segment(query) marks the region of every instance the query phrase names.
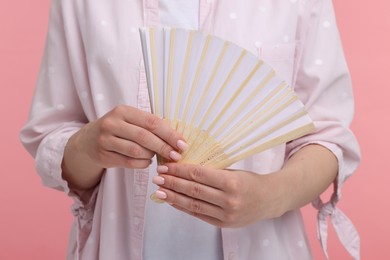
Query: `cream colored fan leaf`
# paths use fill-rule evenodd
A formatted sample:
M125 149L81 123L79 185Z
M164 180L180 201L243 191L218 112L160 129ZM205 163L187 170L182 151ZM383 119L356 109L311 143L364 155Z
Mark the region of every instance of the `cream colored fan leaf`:
M232 43L217 37L190 30L174 28L141 28L140 32L152 112L167 121L175 129L182 134L189 145L189 149L184 153L181 162L186 163L198 164L219 169L225 168L238 161L252 155L302 136L314 130L314 126L306 111L304 106L295 93L275 72L271 67L246 50Z

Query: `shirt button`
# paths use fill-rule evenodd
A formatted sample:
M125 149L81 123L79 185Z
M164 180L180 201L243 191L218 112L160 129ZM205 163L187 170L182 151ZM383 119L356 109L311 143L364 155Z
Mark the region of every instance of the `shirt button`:
M229 252L228 257L229 260L233 260L235 257L235 253L233 252Z

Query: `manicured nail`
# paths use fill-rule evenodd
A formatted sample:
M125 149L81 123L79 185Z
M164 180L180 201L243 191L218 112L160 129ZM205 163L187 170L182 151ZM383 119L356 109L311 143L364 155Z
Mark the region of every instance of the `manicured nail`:
M181 159L181 155L177 152L175 151L171 151L170 154L170 158L175 161L179 161Z
M185 142L182 140L178 140L177 143L177 147L183 152L185 152L189 147L189 145Z
M168 171L168 167L164 165L161 165L157 166L157 172L161 174L167 173Z
M158 190L155 192L156 197L160 199L166 199L167 198L167 194L165 192Z
M163 185L165 181L163 177L159 176L154 176L152 180L153 183L157 185Z

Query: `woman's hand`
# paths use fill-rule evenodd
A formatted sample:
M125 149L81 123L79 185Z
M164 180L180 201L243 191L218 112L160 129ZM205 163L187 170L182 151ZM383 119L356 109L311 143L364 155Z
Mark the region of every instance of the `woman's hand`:
M285 211L285 203L284 196L286 189L280 180L278 173L267 175L260 175L244 171L216 170L194 165L170 163L158 167L159 176L155 176L153 180L155 184L160 185L160 189L156 192L156 196L180 210L196 217L218 227L239 227L247 225L259 220L281 216Z
M241 227L260 220L278 217L288 211L299 208L314 200L336 180L338 169L338 161L332 152L323 146L315 144L309 144L300 149L288 159L281 170L267 175L261 175L243 171L215 170L199 166L171 163L157 167L159 176L155 176L153 182L161 187L156 193L157 197L169 203L176 208L203 220L218 227Z
M76 137L79 149L89 156L93 162L103 168L117 167L132 168L146 168L151 163L151 159L156 153L169 160L178 160L180 155L177 151L183 148L183 141L180 141L182 137L159 118L149 113L127 106L118 106L99 119L88 124L74 136Z
M91 188L100 180L101 174L104 168L118 167L129 168L145 168L149 166L152 158L156 153L170 161L176 161L180 159L180 154L178 151L186 149L186 144L182 141L182 137L160 118L151 114L129 106L118 106L99 119L87 124L70 138L64 152L63 169L63 177L76 187L84 189Z

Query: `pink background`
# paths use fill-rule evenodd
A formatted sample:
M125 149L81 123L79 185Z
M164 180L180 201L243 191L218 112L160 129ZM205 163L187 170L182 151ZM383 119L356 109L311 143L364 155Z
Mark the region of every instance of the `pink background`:
M1 147L0 152L0 259L65 259L65 255L71 218L70 209L71 201L61 193L42 187L39 177L35 173L33 161L22 147L18 139L18 132L26 120L43 49L47 24L49 0L32 1L26 0L9 1L0 0L0 86L3 91L0 95L0 111L1 115L0 140ZM390 177L389 166L385 164L390 142L390 125L389 121L390 105L390 35L390 2L386 0L365 1L361 0L335 0L336 11L346 54L352 74L356 99L356 116L352 126L360 141L363 157L363 161L356 175L349 180L345 186L340 207L353 221L361 235L362 259L390 259L390 202ZM324 259L316 240L315 211L309 206L304 208L308 232L313 248L315 259ZM330 228L329 245L330 259L351 259L339 243L332 228Z

